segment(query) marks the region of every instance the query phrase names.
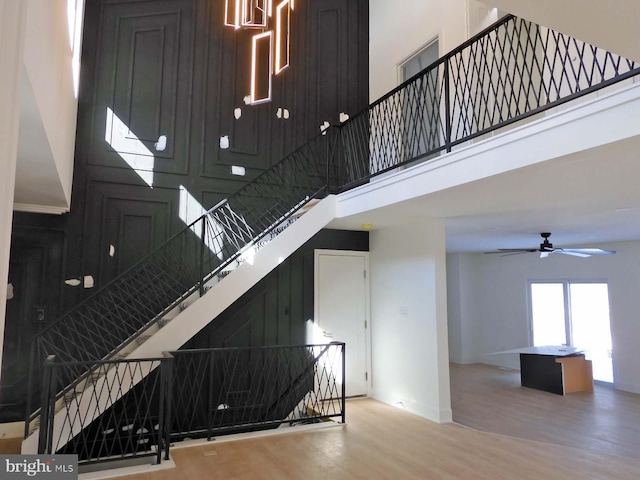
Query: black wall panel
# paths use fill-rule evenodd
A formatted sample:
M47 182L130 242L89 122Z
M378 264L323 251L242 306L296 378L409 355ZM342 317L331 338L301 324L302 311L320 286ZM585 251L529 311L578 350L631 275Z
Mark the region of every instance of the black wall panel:
M15 212L12 232L8 282L12 287L12 296L7 296L2 357L2 384L0 390L0 423L24 421L25 407L24 401L27 384L27 373L31 349L31 339L61 313L65 308L62 301L64 267L66 246L66 219L60 216L40 215Z
M291 66L273 78L273 101L258 105L246 105L245 98L250 94L251 37L256 31L224 27L224 2L219 0L87 0L72 211L69 215L69 246L81 254L66 264L70 275L94 275L97 287L105 284L139 255L185 226L180 217L180 189L184 189L205 208L211 207L319 132L319 125L325 121L338 122L340 112L354 113L368 104L367 60L369 43L361 41L368 24L368 1L310 0L297 1L291 24ZM246 167L246 178L231 175L232 165ZM87 292L71 291L70 303L78 302ZM107 256L112 242L118 242L114 258ZM221 148L220 137L228 137L229 148ZM161 136L167 137L164 149L156 144ZM128 238L125 250L121 238Z
M359 232L335 230L322 230L251 289L191 340L184 348L203 348L274 345L297 345L306 343L307 321L314 319L314 249L369 251L369 239L368 232Z
M95 93L92 116L93 132L89 139L79 138L91 142L91 153L87 160L88 164L124 168L140 164L144 170L151 167L154 172L188 174L191 97L190 99L194 21L195 7L193 0L162 0L153 2L102 3L99 14L99 34L97 44L95 72ZM157 150L155 144L161 135L166 135L167 143L165 149Z
M14 263L28 256L35 272L45 271L33 294L47 306L44 325L94 292L186 224L180 219L180 189L208 209L319 132L323 121L338 121L340 112L354 114L368 104L368 2L364 0L296 0L291 26L291 66L273 79L273 101L260 105L247 105L244 99L249 93L251 31L223 27L224 0L86 0L79 103L71 213L61 216L15 214L14 228L21 236L13 239L11 258ZM297 256L279 270L280 280L262 285L262 296L246 303L248 310L234 313L245 320L246 329L233 329L229 342L280 342L297 336L295 322L287 320L309 314L307 304L314 288L307 277L314 261ZM65 279L93 276L94 289L65 285ZM246 167L246 177L231 175L232 164ZM32 312L13 315L18 325L32 317ZM37 245L30 254L19 248L19 243ZM221 136L229 136L229 148L220 148ZM164 148L155 145L163 134L167 140ZM303 303L287 300L301 294ZM263 325L255 318L268 318ZM25 334L32 333L31 323Z

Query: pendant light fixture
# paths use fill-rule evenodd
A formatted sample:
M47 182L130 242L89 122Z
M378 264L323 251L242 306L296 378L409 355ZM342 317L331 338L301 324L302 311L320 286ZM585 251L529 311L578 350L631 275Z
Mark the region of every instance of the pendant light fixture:
M272 101L272 77L282 72L289 66L290 58L290 45L291 13L294 9L294 0L225 0L225 26L236 29L252 29L261 30L252 36L251 57L250 104L258 104Z

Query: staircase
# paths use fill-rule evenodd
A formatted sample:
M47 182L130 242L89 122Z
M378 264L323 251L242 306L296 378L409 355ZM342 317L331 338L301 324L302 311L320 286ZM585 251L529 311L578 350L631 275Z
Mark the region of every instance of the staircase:
M212 209L43 331L34 341L33 380L41 378L40 365L52 354L59 362L75 362L79 365L68 373L67 386L57 394L57 412L80 394L88 402L93 396L87 389L99 390L114 379L109 370L91 368L91 361L157 357L164 351L176 350L335 217L335 197L327 196L327 152L335 136L319 135ZM23 453L36 453L39 434L37 410L27 422ZM78 433L77 425L58 414L54 423L54 437L70 439ZM102 411L81 401L76 403L78 411ZM105 397L96 396L112 403L114 399L112 392ZM134 378L128 388L132 388L141 378ZM121 397L128 390L123 388L116 394Z
M177 349L336 216L335 198L327 194L352 188L374 177L420 159L427 159L530 116L639 74L640 67L635 63L549 29L509 16L477 35L340 126L324 131L209 211L39 334L34 343L31 384L41 377L40 365L52 354L60 361L78 363L57 396L59 405L71 401L78 416L96 418L101 409L88 403L91 397L106 405L114 396L102 389L115 379L114 369L93 368L91 361L157 357L163 352ZM53 436L66 443L78 434L81 423L57 413L53 425ZM37 413L30 417L23 453L36 453L38 440ZM140 373L128 380L129 385L115 393L119 399L145 377ZM423 117L425 104L435 105L432 118ZM302 216L298 214L315 199L323 199ZM96 393L77 399L77 392Z

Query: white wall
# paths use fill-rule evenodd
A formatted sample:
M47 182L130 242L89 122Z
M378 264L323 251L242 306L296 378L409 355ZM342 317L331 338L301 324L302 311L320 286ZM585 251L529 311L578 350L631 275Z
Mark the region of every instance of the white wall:
M370 236L371 299L372 371L372 397L392 405L402 404L405 409L434 421L445 422L451 421L446 314L446 288L444 228L440 220L422 219L417 223L371 231Z
M21 79L23 70L22 65L23 44L24 38L25 6L22 0L0 0L0 58L3 62L0 66L0 224L0 345L3 345L7 286L13 206L13 200L17 150ZM3 358L0 353L0 367Z
M560 255L554 255L544 260L533 254L519 255L503 257L478 253L452 254L447 255L447 269L450 283L456 283L450 287L449 301L460 303L458 309L451 309L449 322L459 327L450 329L450 343L459 346L451 360L456 362L467 363L476 361L518 368L518 355L484 356L485 354L529 345L529 315L527 301L527 280L579 279L604 280L609 281L611 322L615 386L620 389L640 393L640 360L637 353L640 337L640 242L622 242L602 246L618 251L614 256L595 256L585 259Z
M383 95L398 85L398 66L436 37L439 38L441 55L452 50L467 39L467 0L370 0L370 46L369 57L370 97L372 101Z
M52 159L59 178L58 180L68 207L70 203L76 127L77 101L74 90L72 67L73 52L70 40L67 12L67 0L28 0L24 56L24 64L27 76L32 88L40 119L47 137L39 140L48 142Z
M618 0L612 1L588 0L484 0L487 4L547 27L555 29L623 56L640 61L640 41L638 43L637 22L640 17L640 3L636 0Z
M476 356L469 357L470 352L474 351L474 341L480 334L482 326L474 309L480 300L479 295L481 289L476 288L476 279L469 273L476 271L478 260L482 258L474 254L457 254L455 255L447 255L447 302L450 360L457 363L472 363L478 360Z

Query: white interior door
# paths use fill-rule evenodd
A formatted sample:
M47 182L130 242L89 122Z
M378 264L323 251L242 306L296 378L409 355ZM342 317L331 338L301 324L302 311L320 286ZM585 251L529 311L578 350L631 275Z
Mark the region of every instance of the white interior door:
M345 360L346 396L366 395L368 383L367 361L368 293L368 252L361 252L315 250L315 329L314 340L319 343L327 343L333 341L345 342Z

